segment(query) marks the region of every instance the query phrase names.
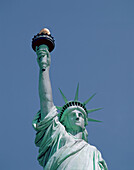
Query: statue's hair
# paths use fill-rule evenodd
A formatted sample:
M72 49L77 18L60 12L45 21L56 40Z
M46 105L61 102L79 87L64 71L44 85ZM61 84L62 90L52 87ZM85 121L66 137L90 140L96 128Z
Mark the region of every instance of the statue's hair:
M88 142L88 138L86 137L88 137L88 133L86 129L85 127L85 129L82 133L82 139L86 141L87 142Z

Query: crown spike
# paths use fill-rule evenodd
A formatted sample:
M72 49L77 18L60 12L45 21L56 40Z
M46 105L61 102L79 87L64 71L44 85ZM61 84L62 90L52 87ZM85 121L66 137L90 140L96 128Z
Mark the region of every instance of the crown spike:
M89 118L88 117L88 121L95 122L103 122L101 121L97 120Z
M66 97L64 95L60 88L59 89L59 90L66 104L67 102L68 104L68 101Z
M90 98L83 103L85 106L96 94L95 92Z
M78 101L79 88L79 83L78 83L76 91L75 98L75 99L73 100Z
M95 111L97 111L102 109L104 108L96 108L98 109L93 109L87 110L87 113L91 113Z
M61 106L57 106L55 107L59 110L62 110L62 107Z

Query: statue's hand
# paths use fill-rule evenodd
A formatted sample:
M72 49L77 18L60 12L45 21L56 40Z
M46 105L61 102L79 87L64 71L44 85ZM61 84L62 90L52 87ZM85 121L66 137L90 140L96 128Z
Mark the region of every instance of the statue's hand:
M50 66L51 60L50 54L47 48L46 48L42 45L40 45L36 50L37 57L37 61L39 66L41 70L45 70L46 68Z

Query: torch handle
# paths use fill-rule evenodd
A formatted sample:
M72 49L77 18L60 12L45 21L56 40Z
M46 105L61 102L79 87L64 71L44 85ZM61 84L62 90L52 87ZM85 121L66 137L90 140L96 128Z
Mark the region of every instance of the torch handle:
M43 44L42 45L38 46L40 47L36 46L36 53L39 48L43 50L47 49L49 52L49 47L47 45Z

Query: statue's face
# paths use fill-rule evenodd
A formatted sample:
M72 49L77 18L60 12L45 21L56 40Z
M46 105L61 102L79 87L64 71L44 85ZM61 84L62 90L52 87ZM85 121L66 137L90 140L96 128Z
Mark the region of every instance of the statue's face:
M68 110L68 112L65 117L65 121L64 122L67 129L80 132L83 131L84 127L85 128L84 124L85 125L84 115L82 111L79 107L73 107L73 108Z

